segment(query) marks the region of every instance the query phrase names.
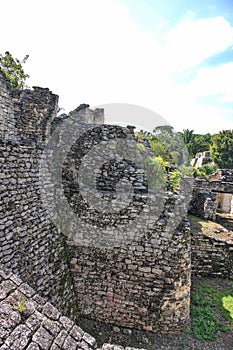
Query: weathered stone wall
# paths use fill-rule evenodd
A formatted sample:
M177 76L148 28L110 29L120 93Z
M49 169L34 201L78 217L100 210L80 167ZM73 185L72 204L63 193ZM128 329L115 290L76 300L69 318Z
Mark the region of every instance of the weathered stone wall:
M5 350L93 350L97 349L97 344L95 339L89 334L84 331L46 300L36 293L36 291L24 282L16 275L10 272L6 269L0 266L0 349ZM98 350L124 350L124 347L111 344L105 344ZM125 350L138 350L132 347L126 347Z
M38 172L38 165L43 148L42 144L35 143L34 135L37 131L41 141L44 128L36 129L30 133L26 126L15 132L14 127L15 121L19 125L22 117L22 125L34 112L34 107L38 103L38 111L42 112L43 106L57 100L47 89L40 89L52 98L42 101L44 93L39 90L39 96L36 91L31 93L25 91L21 107L21 115L13 114L14 106L10 92L1 74L0 76L0 97L2 109L0 111L1 130L0 147L1 180L0 191L0 262L19 275L42 295L58 305L62 310L71 316L75 315L75 304L72 292L70 275L68 265L68 251L65 239L60 235L52 224L41 203ZM55 104L52 103L49 116L53 114ZM38 118L41 122L45 115L38 115ZM16 91L17 95L21 96L21 91ZM38 99L33 100L36 94Z
M27 90L15 90L11 92L14 111L15 121L15 125L17 129L18 135L19 138L29 140L36 142L41 141L46 141L51 133L51 124L53 120L57 113L58 101L58 96L53 94L46 88L34 87L33 90L25 89Z
M189 213L198 216L202 218L211 220L215 221L216 217L217 202L216 201L216 193L207 192L207 191L200 189L197 188L193 190L193 193L192 198L189 205Z
M217 207L224 212L228 212L231 213L232 211L231 197L233 193L233 171L230 169L219 169L212 175L207 179L201 179L199 178L195 179L194 184L192 199L190 202L189 210L190 214L196 215L205 219L215 220ZM228 209L224 208L228 200Z
M201 233L191 232L192 242L191 246L192 265L192 274L197 276L220 277L229 278L233 279L233 241L222 240L217 238L208 236Z
M209 176L209 179L215 181L219 180L223 182L228 182L233 183L233 170L231 169L218 169L215 173Z
M220 180L216 180L204 179L196 178L194 184L194 189L199 189L203 191L209 192L226 193L233 193L233 182Z
M119 247L97 248L92 242L91 246L83 246L73 241L69 241L71 261L71 267L80 315L106 323L124 327L156 332L174 332L182 328L189 315L190 279L190 236L187 222L183 221L181 225L172 229L168 229L168 222L173 215L177 197L171 193L165 192L166 200L159 220L153 222L150 230L147 226L142 227L140 239L129 240L125 231L125 244ZM72 148L67 158L67 169L63 180L67 197L72 208L78 215L82 217L83 223L92 224L95 228L98 245L105 247L106 238L99 235L98 230L105 227L107 233L119 226L119 237L126 223L131 221L132 231L135 227L134 219L145 206L146 182L141 169L126 161L104 164L97 186L101 194L114 191L114 184L122 177L127 178L131 183L135 192L134 200L125 211L104 215L90 207L85 203L80 195L76 180L80 165L85 154L94 146L102 141L112 141L116 138L125 138L131 134L130 129L106 125L98 128L93 126L91 132L84 135ZM86 171L88 175L91 171L87 166ZM69 169L69 164L74 165ZM80 233L82 228L80 224Z
M72 246L71 251L72 258L71 262L74 282L80 314L96 320L125 327L157 332L173 332L183 328L184 323L189 317L190 270L189 261L189 234L180 229L169 234L165 232L164 226L159 222L150 239L143 239L143 242L135 242L124 248L116 248L111 250Z
M5 79L0 69L0 138L12 139L16 139L17 138L17 134L15 126L15 119L14 114L13 107L10 94L9 93L9 88Z
M149 231L142 226L140 239L131 241L123 247L99 249L69 241L68 249L65 239L52 224L41 202L41 197L38 172L38 164L43 149L51 132L50 124L56 127L61 121L55 117L58 96L52 94L48 89L35 88L31 90L9 92L5 83L1 81L1 98L4 112L1 116L2 133L4 137L0 140L1 184L1 199L0 203L1 227L0 235L1 249L0 262L19 276L44 296L54 303L69 316L74 316L76 301L81 314L97 320L128 327L157 332L172 332L182 328L185 321L189 316L190 270L190 236L185 221L178 227L168 230L168 222L174 215L176 196L164 192L166 199L164 208L158 221L153 223ZM133 226L133 218L141 211L144 204L143 197L147 188L143 173L130 163L107 164L103 167L97 188L109 195L109 191L114 191L114 185L119 179L118 169L123 167L123 175L130 179L134 188L135 202L129 205L128 211L117 214L105 215L97 213L85 204L79 193L75 182L77 174L74 164L79 165L86 153L96 144L119 137L125 138L132 134L132 129L110 126L98 127L93 124L92 130L83 135L72 148L67 156L67 161L63 168L65 175L63 180L65 193L73 210L82 217L84 227L87 222L96 224L96 239L106 239L98 236L99 228L105 226L111 231L114 226L121 225L124 234L124 224L130 220ZM103 123L103 109L92 111L86 108L82 108L77 111L78 123L99 124ZM14 110L9 128L17 125L17 134L14 130L12 139L7 130L9 115ZM105 173L110 173L110 177L105 178Z
M12 141L0 140L1 183L0 188L0 216L1 220L0 231L0 241L1 249L0 262L17 274L44 296L58 305L67 313L73 305L71 283L67 261L68 257L68 253L65 240L62 236L58 234L56 229L51 223L47 214L40 201L40 195L38 179L38 163L40 156L42 150L37 146Z
M217 206L217 210L220 212L224 213L228 213L228 214L232 213L233 209L233 195L231 194L225 193L227 194L221 193L217 193L216 200Z

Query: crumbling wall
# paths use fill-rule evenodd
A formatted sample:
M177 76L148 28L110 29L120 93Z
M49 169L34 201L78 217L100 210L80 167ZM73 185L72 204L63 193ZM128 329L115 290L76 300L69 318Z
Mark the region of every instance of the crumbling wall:
M71 316L75 315L75 305L72 292L70 275L68 265L68 252L66 242L63 236L59 234L51 222L48 215L42 205L40 198L39 175L39 163L43 148L42 144L35 143L34 130L31 135L27 126L21 128L18 133L14 133L12 138L10 132L16 120L20 123L19 118L26 120L35 111L23 110L23 106L34 106L38 102L40 106L48 102L33 100L33 91L31 97L25 92L20 115L13 115L14 105L11 96L6 84L0 75L0 93L3 112L0 117L3 136L0 140L0 158L1 170L0 175L1 179L0 192L0 251L0 262L19 276L37 290L41 295L46 297L60 307L63 311ZM35 128L42 140L43 129ZM9 126L9 134L6 127L10 116L11 122ZM54 95L50 94L52 101ZM40 115L39 120L44 119ZM20 96L22 92L17 92ZM24 137L20 133L25 133ZM50 110L50 114L54 113Z
M93 243L89 246L69 240L71 261L70 261L79 312L80 316L110 324L147 331L158 332L174 332L183 328L184 323L189 316L190 278L190 237L188 223L180 218L181 224L177 227L169 228L169 221L173 219L176 202L178 196L168 192L164 193L165 203L159 219L154 221L149 230L146 224L141 229L140 237L130 240L125 230L125 241L123 245L105 247L107 237L99 235L98 231L104 226L109 233L118 226L119 230L119 239L126 223L131 222L132 232L137 224L134 220L146 206L145 199L148 189L141 169L131 163L123 162L110 162L104 165L97 186L103 196L105 191L114 192L114 183L123 176L130 181L136 195L133 202L122 212L108 214L99 212L87 205L80 194L76 180L83 157L95 146L102 141L106 142L121 138L127 138L131 133L131 129L106 125L97 128L93 125L91 132L82 136L71 149L67 157L67 166L63 180L67 197L72 208L82 219L83 225L87 224L94 225L97 239L95 247ZM86 171L88 175L92 170L87 167ZM82 232L81 224L78 231ZM71 170L69 164L73 165Z
M209 176L209 179L215 181L219 181L233 183L233 169L218 169L215 173Z
M8 85L0 69L0 136L3 140L4 138L9 139L16 139L17 137L17 132L15 126L15 120L13 108L13 104L12 103Z
M33 90L28 89L24 90L15 90L11 92L14 111L15 121L16 128L20 139L26 140L30 140L36 142L41 142L47 140L51 133L51 124L57 113L58 103L58 96L53 94L46 88L34 87Z
M123 248L116 248L111 250L82 247L70 244L72 258L71 262L74 282L79 310L81 315L99 321L124 327L156 332L174 332L182 329L189 316L190 276L189 233L182 228L170 233L165 232L165 223L158 222L151 239L144 239L140 242L134 241L129 245Z
M217 206L216 197L216 193L214 193L208 192L204 190L197 188L193 190L193 193L192 198L189 205L189 212L190 214L198 216L207 220L211 220L215 221L216 219L216 212Z
M57 96L52 94L48 89L35 88L31 90L8 92L5 82L0 81L0 93L2 106L1 123L3 136L0 141L1 181L0 213L1 217L0 236L1 251L0 262L15 273L70 316L75 316L76 301L81 314L96 320L127 327L156 332L172 332L182 329L184 322L189 316L190 278L190 237L187 224L185 220L177 227L169 228L168 222L174 217L174 208L177 196L164 192L165 205L158 220L152 223L150 230L142 226L140 239L132 240L122 247L101 249L71 241L67 242L52 223L41 201L38 167L42 152L51 132L51 124L55 129L61 121L56 118ZM123 225L130 220L134 226L133 217L141 211L143 206L143 195L146 188L142 173L129 163L124 169L125 174L130 178L135 190L141 199L132 204L130 210L109 217L93 213L93 209L85 205L77 190L70 168L74 164L69 162L73 154L81 160L89 149L98 142L112 139L117 135L124 138L133 133L131 129L109 126L100 127L103 120L103 109L93 111L82 107L77 115L79 123L97 124L78 141L67 157L67 163L64 167L64 179L65 193L77 215L81 215L84 227L87 222L96 223L96 235L103 224L111 231L114 225ZM108 192L107 181L101 182L106 171L110 168L103 169L99 184L99 190ZM14 131L11 139L8 127ZM113 179L117 180L117 176L113 171ZM113 169L119 170L112 162Z
M190 202L189 209L190 214L196 215L205 219L209 219L214 221L216 217L216 212L218 208L221 211L231 213L232 211L232 205L233 183L233 171L230 169L219 169L212 175L207 179L196 178L194 184L192 199Z
M218 277L229 278L233 279L233 241L220 239L216 237L211 237L198 232L191 232L192 241L192 274L197 276L214 277Z

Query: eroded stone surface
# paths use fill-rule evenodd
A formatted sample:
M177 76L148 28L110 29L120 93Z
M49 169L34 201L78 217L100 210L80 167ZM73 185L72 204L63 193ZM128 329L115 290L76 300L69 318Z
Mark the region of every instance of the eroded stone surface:
M13 274L4 273L4 269L0 266L0 291L2 286L15 286L15 289L8 288L9 293L0 301L0 349L22 350L25 349L36 350L45 349L43 350L52 349L76 350L82 348L79 344L83 344L83 349L86 350L96 349L97 345L95 339L90 335L81 330L81 328L76 325L70 320L62 315L54 306L47 302L43 308L42 312L38 311L34 299L36 292L17 277ZM32 313L28 313L28 308L31 303L35 303L35 308ZM30 290L30 293L22 294L22 290L26 291ZM16 286L13 281L17 278L18 286Z

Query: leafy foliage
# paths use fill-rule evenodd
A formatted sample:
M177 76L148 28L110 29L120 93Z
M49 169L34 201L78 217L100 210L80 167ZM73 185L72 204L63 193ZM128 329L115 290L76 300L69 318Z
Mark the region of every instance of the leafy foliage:
M172 170L169 174L169 183L173 191L176 191L178 188L180 184L181 176L181 172L179 170L176 169Z
M194 132L193 130L185 129L183 131L183 140L187 147L191 158L193 158L196 154L197 153L207 151L209 151L212 144L212 138L211 134L208 133L203 135L199 134L194 134Z
M223 130L217 134L212 137L213 143L212 147L211 148L211 155L214 162L221 168L233 169L233 130Z
M136 134L137 139L141 142L145 142L146 144L150 146L150 148L154 155L156 157L161 156L164 161L168 161L168 162L172 160L172 156L171 155L166 147L158 137L153 134L148 132L140 131L141 132L137 133Z
M210 175L214 173L218 168L218 166L214 163L207 163L209 164L204 164L202 167L198 168L194 168L193 175L195 177L201 177L206 178Z
M185 175L191 175L190 167L186 166L182 164L189 164L188 159L188 153L184 145L183 139L181 134L174 132L173 128L170 126L165 125L165 126L156 127L152 133L141 131L136 134L138 142L140 142L137 146L138 150L143 151L144 145L149 146L154 156L153 158L147 159L147 166L150 170L151 168L157 169L156 177L156 181L160 184L164 185L164 181L161 180L166 178L167 185L170 190L175 191L179 188L181 177ZM188 171L185 171L187 167ZM152 175L152 170L150 172Z
M13 57L7 50L4 55L0 54L0 68L5 77L9 84L12 89L23 89L25 86L25 82L29 75L25 73L22 64L24 64L27 60L29 56L27 54L21 62L19 59Z
M153 131L158 140L162 143L166 150L169 155L169 159L166 159L176 165L188 165L189 163L189 156L188 151L184 143L184 141L181 133L178 133L174 131L173 127L166 125L165 126L161 126L157 127Z

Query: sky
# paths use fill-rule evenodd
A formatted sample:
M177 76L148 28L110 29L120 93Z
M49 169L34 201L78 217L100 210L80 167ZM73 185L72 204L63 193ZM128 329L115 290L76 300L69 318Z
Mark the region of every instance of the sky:
M29 58L23 67L30 76L27 85L46 87L59 96L59 105L66 113L83 103L88 103L91 107L111 104L119 104L137 105L157 113L178 131L185 129L191 129L198 133L215 133L225 129L233 129L233 0L227 0L92 0L10 0L1 2L0 41L0 53L10 51L14 57L21 59L28 54ZM136 116L134 121L127 113L113 117L106 112L106 122L121 122L145 126L152 130L156 123L151 113L146 124L142 116Z

